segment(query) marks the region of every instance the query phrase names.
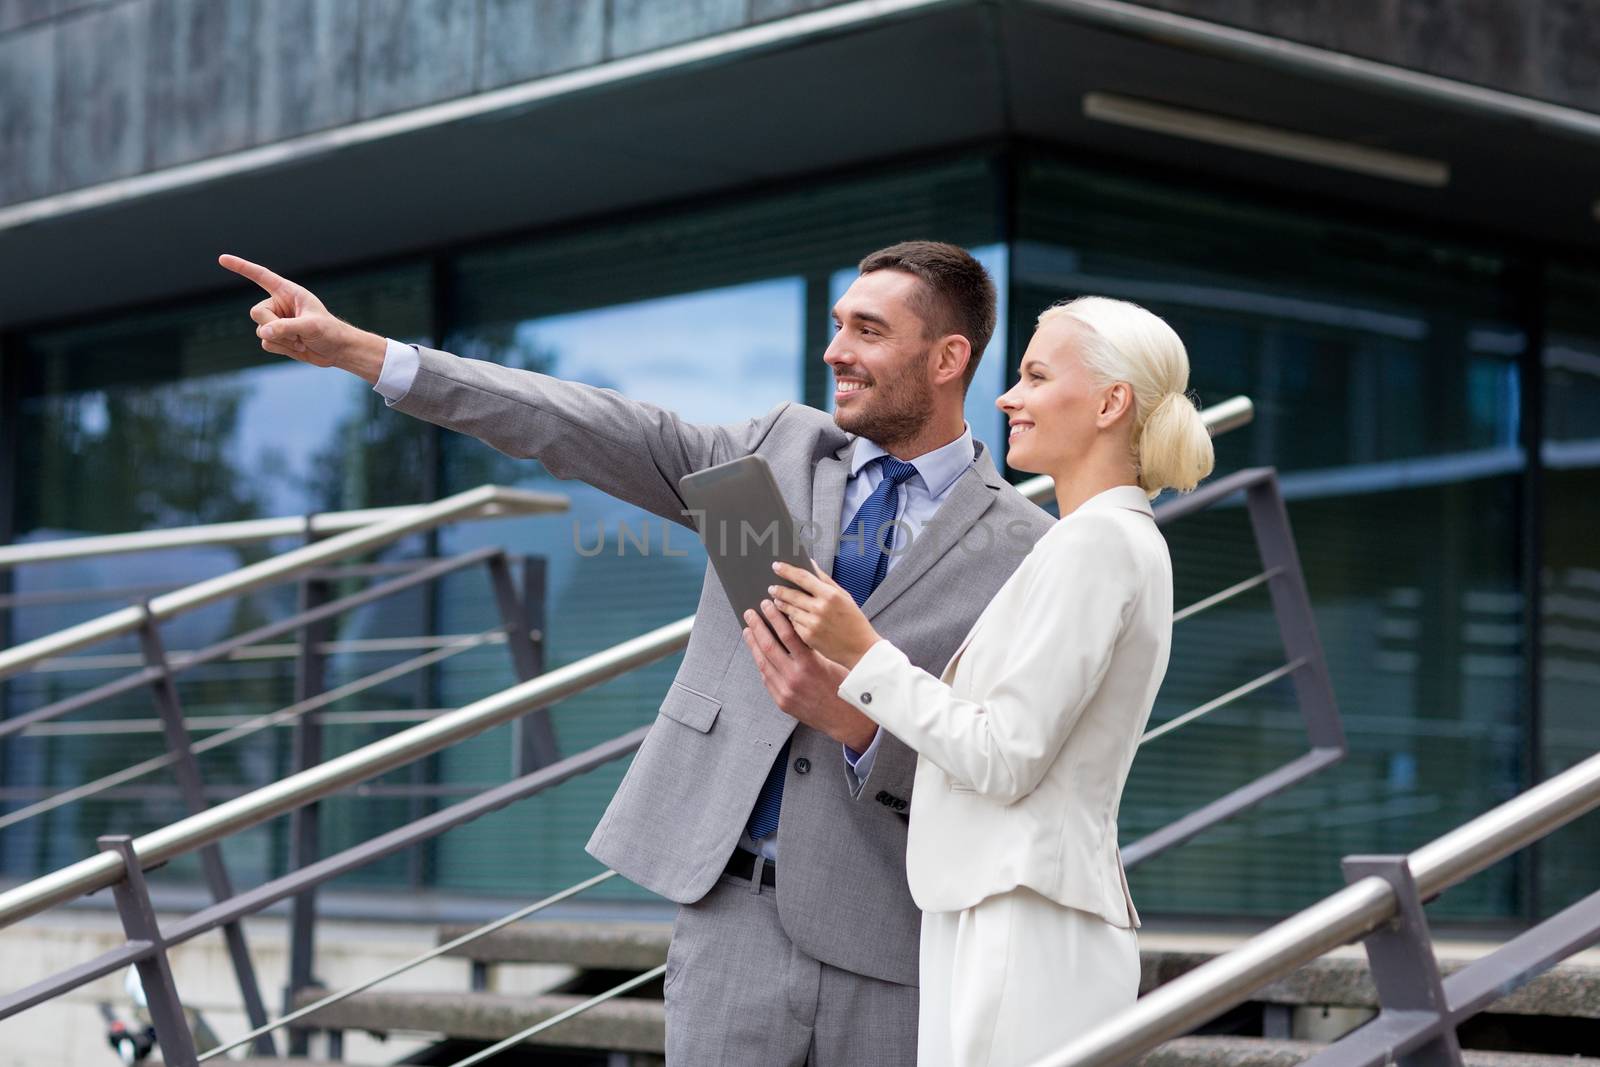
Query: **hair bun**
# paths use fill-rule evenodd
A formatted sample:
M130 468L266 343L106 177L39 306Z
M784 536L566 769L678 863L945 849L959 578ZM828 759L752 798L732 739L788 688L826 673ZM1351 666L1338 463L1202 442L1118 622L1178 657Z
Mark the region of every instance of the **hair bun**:
M1214 464L1214 453L1209 433L1194 401L1183 392L1171 391L1164 395L1145 419L1138 440L1139 485L1152 497L1168 487L1187 493L1210 473Z

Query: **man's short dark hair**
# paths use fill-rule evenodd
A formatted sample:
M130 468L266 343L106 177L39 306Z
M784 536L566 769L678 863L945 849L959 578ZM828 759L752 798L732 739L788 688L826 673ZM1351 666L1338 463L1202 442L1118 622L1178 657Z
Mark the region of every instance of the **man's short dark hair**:
M980 359L993 333L996 316L996 292L993 282L985 268L966 250L948 243L918 240L899 243L871 253L860 262L859 270L862 275L880 270L897 270L912 274L922 282L914 309L924 321L929 339L957 333L967 338L971 347L971 355L964 373L963 388L970 386Z

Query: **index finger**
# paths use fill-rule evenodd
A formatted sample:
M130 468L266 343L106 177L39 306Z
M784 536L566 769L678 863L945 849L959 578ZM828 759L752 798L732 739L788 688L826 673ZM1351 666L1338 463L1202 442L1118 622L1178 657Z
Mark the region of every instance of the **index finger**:
M808 571L780 561L774 561L773 568L777 575L805 592L815 596L824 592L827 587L816 575Z
M230 254L220 255L218 261L221 266L254 282L270 293L277 294L289 291L293 287L290 282L263 266Z

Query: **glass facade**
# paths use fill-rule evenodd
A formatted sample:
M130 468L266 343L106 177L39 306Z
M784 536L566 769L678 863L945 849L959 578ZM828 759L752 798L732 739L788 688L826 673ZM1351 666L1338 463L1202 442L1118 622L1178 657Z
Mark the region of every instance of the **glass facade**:
M1218 471L1265 464L1278 467L1351 748L1346 763L1130 874L1135 897L1153 912L1278 913L1338 887L1343 854L1406 851L1517 792L1527 740L1517 504L1523 461L1518 445L1518 360L1526 341L1509 307L1507 267L1492 253L1171 188L1098 176L1040 158L1024 166L1012 276L1019 310L1090 292L1135 300L1166 318L1186 340L1202 404L1245 393L1257 405L1255 422L1218 440ZM1135 762L1124 810L1124 834L1150 830L1286 761L1307 746L1287 679L1149 745ZM1186 711L1283 663L1264 589L1180 625L1155 720ZM1243 513L1224 508L1169 528L1179 604L1192 602L1258 571ZM1515 914L1520 905L1515 870L1503 866L1442 899L1435 913L1476 917ZM1012 318L1018 346L1032 325L1020 314Z
M1543 376L1543 471L1539 511L1543 538L1539 594L1540 614L1538 752L1541 777L1558 773L1593 754L1600 745L1600 708L1594 696L1600 684L1600 552L1594 535L1600 528L1600 272L1557 266L1550 271L1546 297L1546 323L1541 364ZM1591 893L1600 877L1600 834L1591 820L1582 820L1554 835L1538 848L1540 900L1543 910L1554 911Z
M1582 696L1595 671L1600 565L1587 543L1600 473L1600 268L1552 266L1529 302L1528 265L1497 248L1083 168L1044 152L970 157L496 243L380 270L307 281L339 316L398 338L615 389L700 421L732 421L789 401L827 406L829 308L867 250L916 235L974 247L1002 285L1002 322L969 397L968 417L978 438L997 448L1003 423L993 406L1043 307L1091 291L1135 300L1168 318L1188 343L1202 403L1244 393L1256 401L1256 422L1219 440L1218 470L1278 466L1352 751L1344 764L1132 873L1134 895L1147 914L1278 916L1338 887L1341 855L1410 849L1595 750L1600 730ZM359 381L263 356L250 335L244 292L224 300L28 334L8 349L9 408L19 416L14 541L429 499L491 482L566 494L569 514L461 525L386 553L391 558L499 544L546 561L547 665L564 664L693 611L705 560L691 533L596 491L391 412ZM618 763L363 872L363 884L523 896L563 887L595 870L581 847L623 771ZM1306 745L1288 685L1279 683L1152 744L1136 760L1121 822L1129 841L1289 759ZM1180 625L1155 721L1187 710L1282 663L1266 595L1258 591ZM1537 854L1486 871L1432 907L1441 918L1496 921L1552 910L1594 885L1594 831L1577 828ZM99 832L146 829L179 814L168 793L84 802L0 834L0 876L25 878L86 855ZM27 789L76 783L160 751L160 734L30 737L0 745L0 788L13 811ZM18 572L18 592L186 583L284 545L125 557ZM476 571L344 620L339 637L476 632L494 624L490 590ZM1243 509L1224 507L1169 528L1181 605L1256 573ZM631 674L553 709L560 746L569 753L650 721L676 661ZM455 707L512 682L504 649L483 648L339 708ZM291 699L292 660L199 675L182 690L192 716L266 711ZM393 780L464 786L502 782L511 771L508 727L452 749ZM424 802L355 797L324 805L324 846L335 848L420 813ZM287 737L271 732L208 756L203 769L217 784L260 785L287 767ZM189 617L165 635L185 649L294 607L282 590ZM81 672L38 675L6 687L8 715L104 679ZM107 609L103 601L29 607L12 613L13 639L35 636ZM229 844L242 883L282 867L281 826ZM355 747L398 727L367 725L330 730L330 752ZM400 659L368 654L335 660L334 683ZM149 719L149 699L134 693L96 716Z

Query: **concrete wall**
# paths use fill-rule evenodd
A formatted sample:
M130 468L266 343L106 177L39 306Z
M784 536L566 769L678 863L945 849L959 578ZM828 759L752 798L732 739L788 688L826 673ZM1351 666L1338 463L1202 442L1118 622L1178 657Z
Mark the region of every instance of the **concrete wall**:
M1146 5L1493 88L1600 112L1600 5L1594 0L1137 0Z
M835 3L844 0L0 0L0 204L19 202L596 63ZM1145 0L1158 7L1600 112L1600 22L1589 0Z
M19 202L601 62L834 3L841 0L0 0L0 204Z

